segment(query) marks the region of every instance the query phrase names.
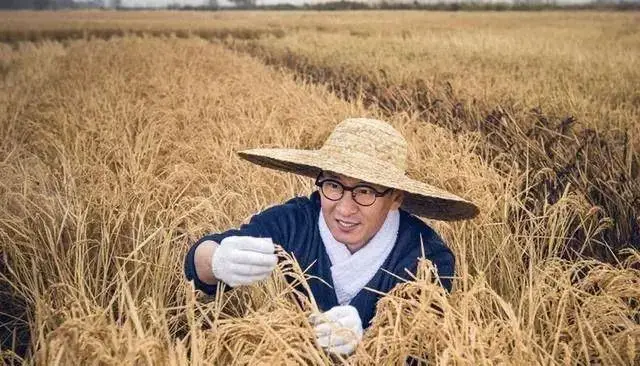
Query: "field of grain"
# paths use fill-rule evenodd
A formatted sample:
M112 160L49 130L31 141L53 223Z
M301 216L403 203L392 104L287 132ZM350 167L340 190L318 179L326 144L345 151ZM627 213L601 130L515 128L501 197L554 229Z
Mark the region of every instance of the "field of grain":
M431 364L595 364L628 365L640 363L640 164L638 157L640 102L640 18L637 13L561 12L521 13L357 12L306 13L302 12L15 12L0 14L0 196L3 208L0 212L0 355L7 364L363 364L402 364L408 357ZM185 251L200 235L239 225L257 211L313 190L311 180L260 168L240 160L234 152L251 147L318 148L338 121L355 115L386 119L405 135L409 144L409 174L474 201L482 211L476 219L463 222L432 222L458 257L453 293L449 294L432 284L431 266L423 261L418 274L380 301L374 322L354 355L344 360L329 355L316 346L307 318L314 301L298 305L293 288L283 281L283 271L304 282L302 272L290 259L267 283L211 299L196 292L184 278L182 267Z

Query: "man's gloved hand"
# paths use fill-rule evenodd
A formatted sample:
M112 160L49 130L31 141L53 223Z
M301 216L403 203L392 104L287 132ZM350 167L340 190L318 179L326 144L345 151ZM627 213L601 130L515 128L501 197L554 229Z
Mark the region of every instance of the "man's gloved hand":
M252 284L253 283L267 278L276 266L278 260L275 254L275 246L270 238L260 238L245 236L231 236L222 240L215 252L212 258L212 266L213 274L216 278L233 287Z
M363 335L363 330L360 317L356 308L347 304L346 306L337 306L321 314L313 314L310 319L315 331L318 344L329 352L344 355L348 355L354 352Z

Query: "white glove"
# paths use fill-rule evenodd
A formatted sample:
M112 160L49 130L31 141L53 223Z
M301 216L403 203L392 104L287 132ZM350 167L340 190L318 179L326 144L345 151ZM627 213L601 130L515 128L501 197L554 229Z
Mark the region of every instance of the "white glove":
M222 240L212 257L212 266L213 274L216 278L233 287L251 284L264 279L268 277L277 264L277 257L275 254L275 246L270 238L260 238L245 236L231 236Z
M354 352L363 335L363 330L360 317L356 308L347 304L346 306L337 306L321 314L313 314L310 319L315 331L318 344L325 349L332 353L344 355L348 355Z

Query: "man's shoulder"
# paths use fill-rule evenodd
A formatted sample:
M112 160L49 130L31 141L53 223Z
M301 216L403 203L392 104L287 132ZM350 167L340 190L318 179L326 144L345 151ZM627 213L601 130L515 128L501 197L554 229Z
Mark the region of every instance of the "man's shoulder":
M317 191L315 191L309 196L298 196L291 199L282 204L282 206L286 206L289 208L302 208L302 209L319 207L320 202L319 199L319 195Z
M404 234L408 241L412 242L416 241L421 242L424 249L427 253L448 250L447 245L437 231L421 219L418 217L405 211L401 211L401 225L400 230L404 231ZM412 249L415 250L421 251L422 249L420 245L411 245Z
M439 237L436 231L430 226L418 217L404 210L400 210L401 216L401 224L405 230L409 230L418 234L433 236Z
M441 276L452 276L455 264L455 257L453 252L447 245L440 235L430 226L420 218L405 212L403 216L400 217L404 219L404 230L407 230L403 235L406 247L408 257L412 258L416 258L424 256L436 265ZM451 287L451 280L443 280L444 287L450 291Z
M273 216L292 216L299 217L306 214L311 215L319 211L320 207L319 200L316 196L318 192L315 192L309 196L298 196L290 199L285 202L266 208L260 215Z

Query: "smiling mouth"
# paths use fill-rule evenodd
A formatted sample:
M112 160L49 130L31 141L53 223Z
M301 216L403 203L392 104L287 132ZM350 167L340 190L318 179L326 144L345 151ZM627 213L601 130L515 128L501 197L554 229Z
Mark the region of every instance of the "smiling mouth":
M337 224L338 222L339 227L346 229L351 229L360 224L356 223L353 223L340 220L336 220Z

